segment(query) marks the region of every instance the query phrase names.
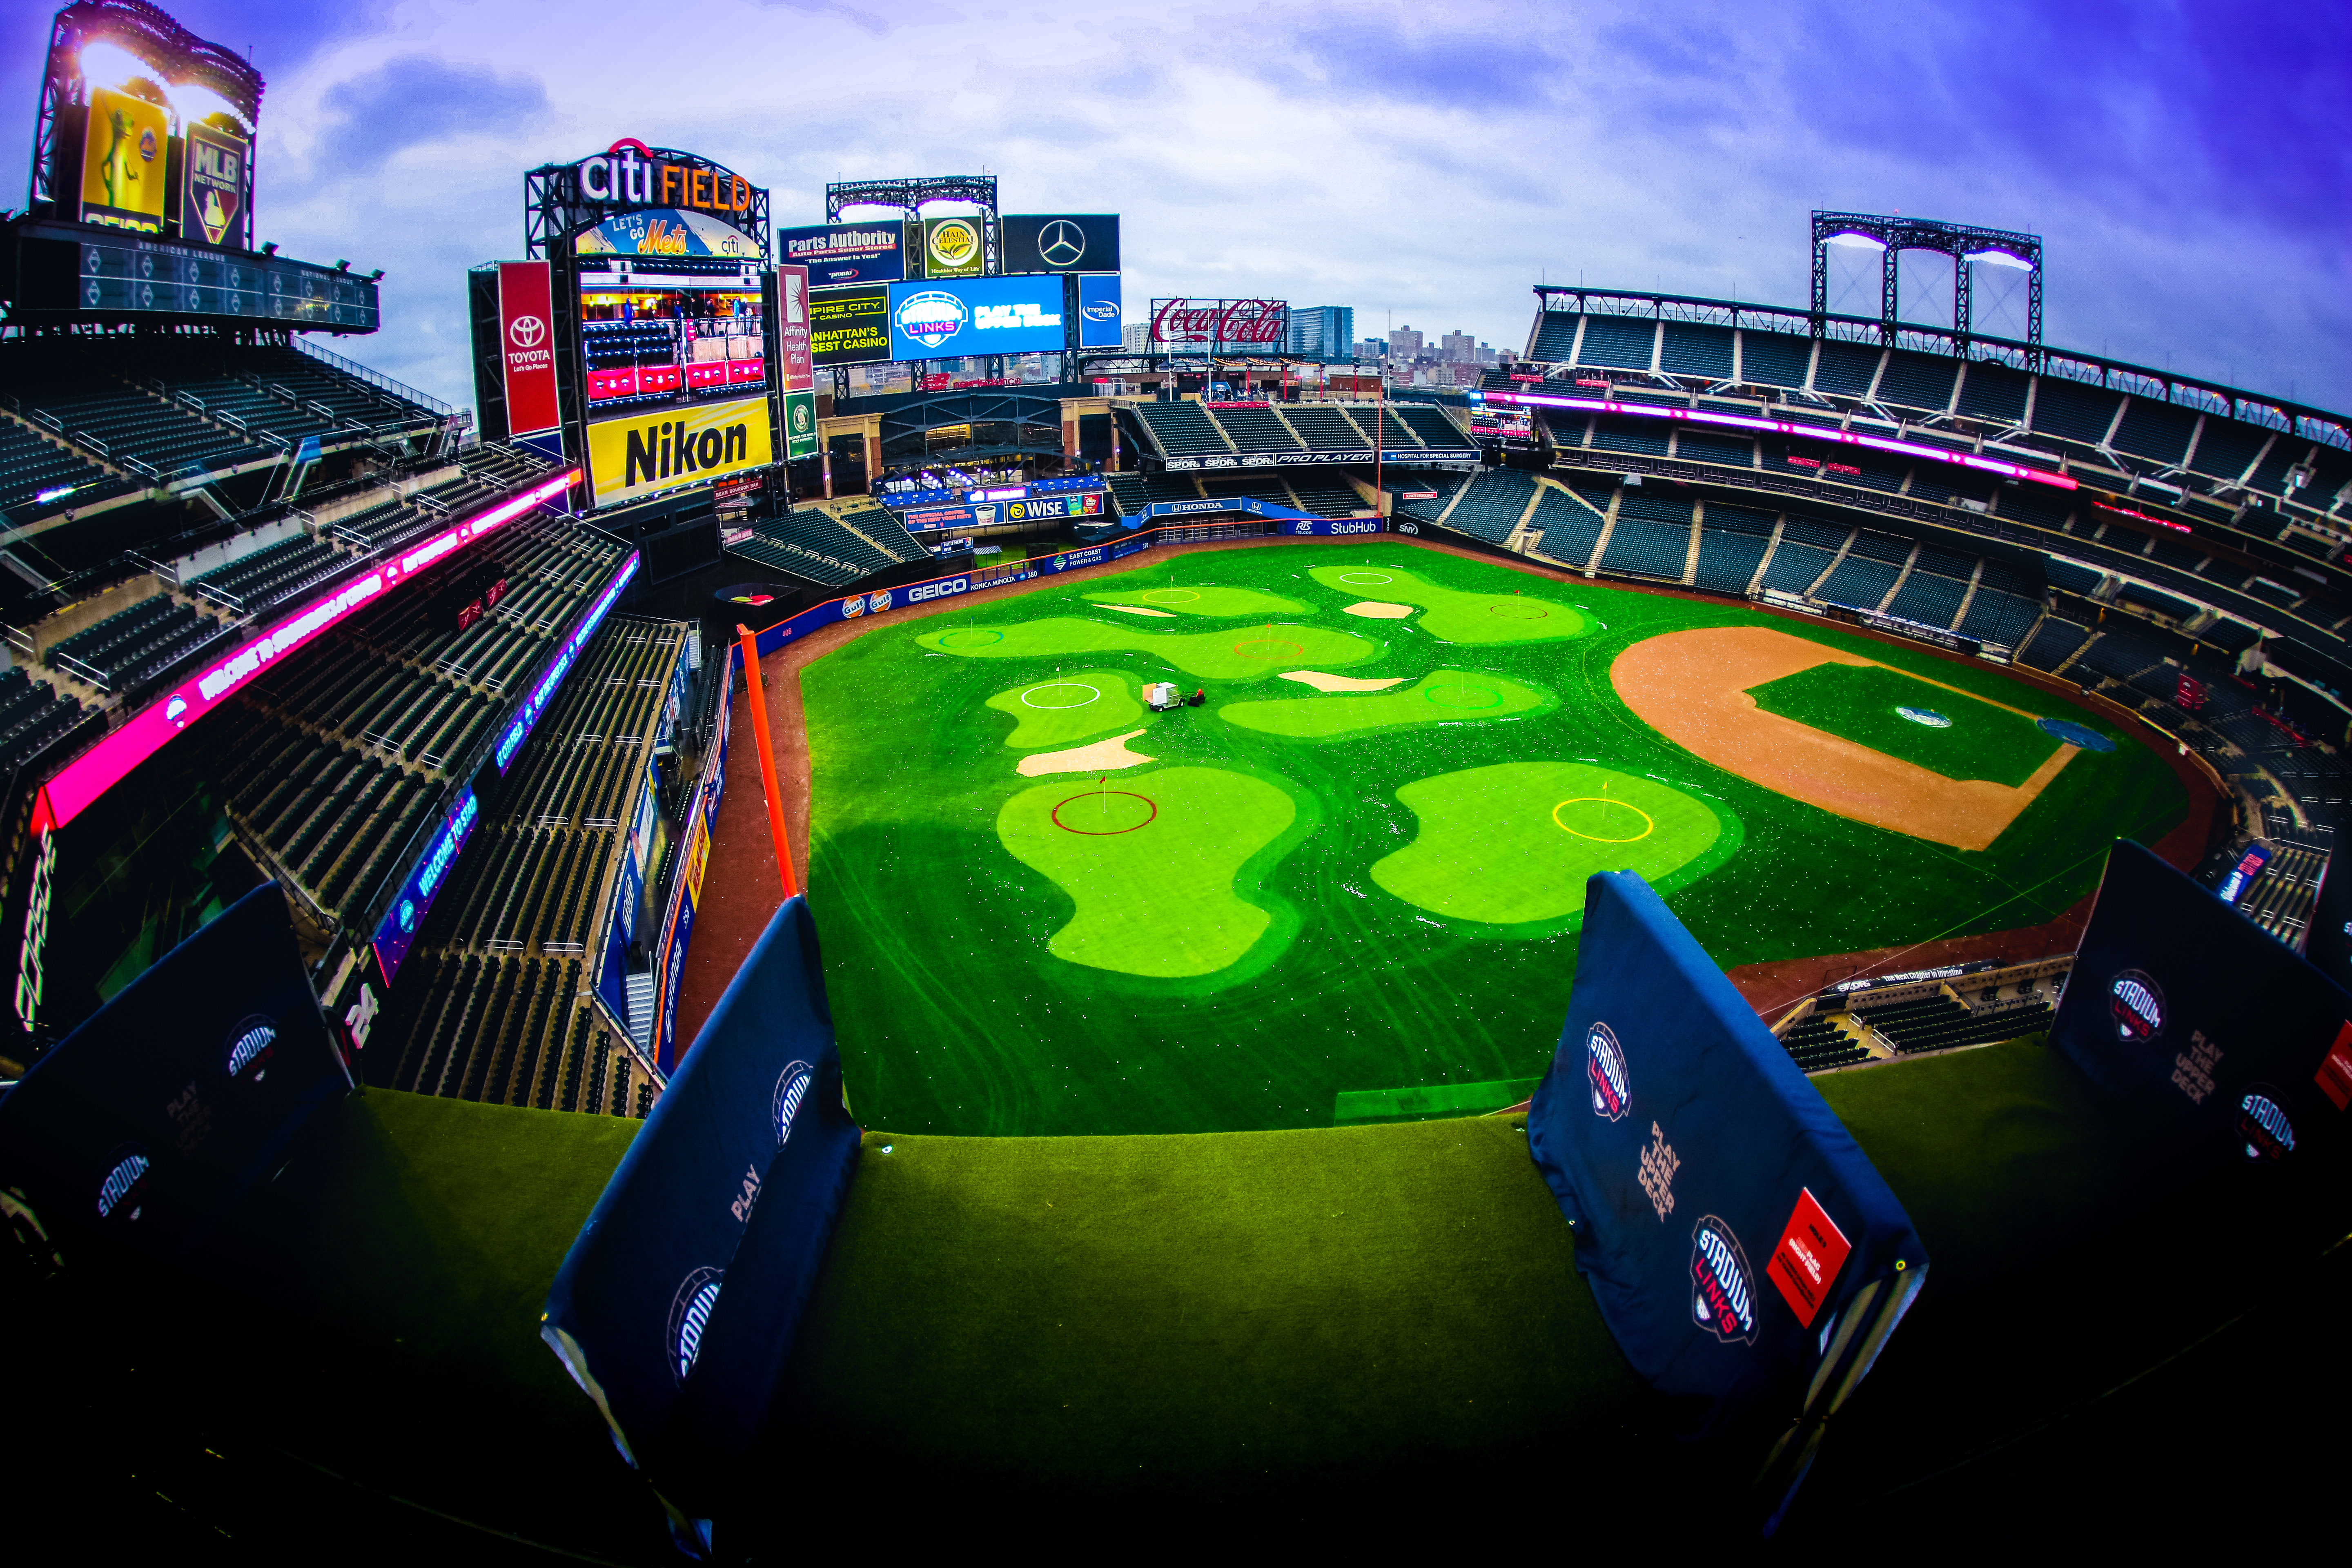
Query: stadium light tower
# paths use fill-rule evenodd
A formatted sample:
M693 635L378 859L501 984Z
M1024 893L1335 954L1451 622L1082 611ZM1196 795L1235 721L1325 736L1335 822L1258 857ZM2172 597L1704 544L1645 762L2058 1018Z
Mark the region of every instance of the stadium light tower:
M1822 336L1828 310L1828 244L1859 245L1882 252L1882 333L1891 342L1899 325L1898 263L1903 251L1922 250L1950 256L1955 267L1954 331L1963 342L1971 336L1971 268L1976 262L2018 268L2028 272L2026 342L2038 351L2042 334L2042 241L2035 235L1900 216L1813 210L1811 214L1811 334Z

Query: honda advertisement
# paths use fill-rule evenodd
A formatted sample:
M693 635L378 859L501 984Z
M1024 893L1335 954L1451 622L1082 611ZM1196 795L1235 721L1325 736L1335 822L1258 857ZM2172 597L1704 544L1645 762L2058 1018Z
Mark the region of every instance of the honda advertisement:
M992 354L1060 352L1067 346L1063 283L1058 277L1030 277L893 284L889 300L890 359L914 361Z
M887 283L900 280L907 276L904 254L906 226L900 221L825 225L777 229L777 249L781 262L807 267L812 288L824 289L845 285Z
M543 261L498 263L498 290L504 384L509 433L519 436L551 430L560 423L551 316L551 263Z
M1001 221L1002 269L1007 274L1042 272L1116 272L1121 269L1118 214L1074 214L1070 215L1006 215Z
M1118 349L1123 346L1123 318L1119 276L1114 275L1082 275L1076 279L1080 348Z

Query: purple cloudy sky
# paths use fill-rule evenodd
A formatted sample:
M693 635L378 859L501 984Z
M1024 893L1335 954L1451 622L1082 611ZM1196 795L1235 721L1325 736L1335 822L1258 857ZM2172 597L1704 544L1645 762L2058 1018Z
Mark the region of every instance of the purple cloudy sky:
M1522 344L1538 278L1802 305L1809 208L1895 212L2040 232L2048 242L2047 341L2352 410L2351 147L2340 121L2352 95L2352 6L2106 0L1759 5L1610 0L1580 5L1133 3L946 6L918 0L675 0L647 12L482 0L350 0L335 5L165 0L192 29L251 53L265 76L257 232L295 256L384 269L385 331L345 345L353 355L452 401L469 402L461 274L468 263L520 254L520 171L587 154L625 135L698 151L771 187L780 223L817 222L827 179L992 171L1007 209L1122 212L1130 320L1154 294L1254 294L1355 306L1360 335L1396 323ZM0 58L20 126L29 130L46 30L19 22ZM1875 278L1863 277L1832 307L1874 312Z

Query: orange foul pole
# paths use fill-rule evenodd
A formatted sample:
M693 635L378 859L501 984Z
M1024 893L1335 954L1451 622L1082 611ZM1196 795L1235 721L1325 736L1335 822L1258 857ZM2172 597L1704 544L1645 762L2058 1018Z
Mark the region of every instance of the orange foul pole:
M772 836L784 897L788 900L799 894L787 838L755 634L739 623L738 632L745 675L745 692L752 723Z

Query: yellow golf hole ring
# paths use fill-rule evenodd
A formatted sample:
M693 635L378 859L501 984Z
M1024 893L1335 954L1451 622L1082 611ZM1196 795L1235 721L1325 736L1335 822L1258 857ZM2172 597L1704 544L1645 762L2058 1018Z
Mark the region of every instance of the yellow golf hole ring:
M1177 604L1194 602L1200 599L1201 595L1194 591L1173 588L1150 590L1137 596L1147 603Z
M1600 843L1630 843L1649 837L1655 827L1655 821L1650 815L1627 802L1611 797L1573 797L1560 801L1552 809L1551 816L1555 826L1572 836ZM1640 832L1621 838L1588 833L1571 826L1560 818L1564 807L1579 804L1601 804L1604 807L1620 808L1632 812L1642 818L1643 826Z

